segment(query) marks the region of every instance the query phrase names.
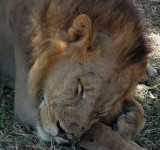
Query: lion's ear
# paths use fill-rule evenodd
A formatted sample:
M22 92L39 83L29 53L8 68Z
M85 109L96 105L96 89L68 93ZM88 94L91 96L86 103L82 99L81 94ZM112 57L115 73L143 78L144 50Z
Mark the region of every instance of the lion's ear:
M90 18L86 15L84 14L80 14L82 15L77 16L73 22L72 26L69 30L68 33L69 31L70 42L74 42L84 44L88 47L92 46L91 45L92 37L92 27Z

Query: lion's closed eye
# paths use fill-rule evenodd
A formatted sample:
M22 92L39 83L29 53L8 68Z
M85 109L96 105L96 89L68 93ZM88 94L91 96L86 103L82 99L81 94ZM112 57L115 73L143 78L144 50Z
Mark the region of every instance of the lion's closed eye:
M78 97L82 98L84 93L84 89L82 83L81 84L80 79L78 79L77 86L77 87L74 93L75 96Z

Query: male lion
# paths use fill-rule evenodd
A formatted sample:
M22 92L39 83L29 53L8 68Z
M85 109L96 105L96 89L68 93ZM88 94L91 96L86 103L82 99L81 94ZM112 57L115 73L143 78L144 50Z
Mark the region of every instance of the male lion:
M3 37L6 37L5 42L10 38L9 45L12 49L14 37L14 51L16 66L15 99L15 114L18 119L23 122L27 122L37 127L39 135L43 140L50 141L55 141L58 143L66 143L74 141L80 137L90 128L93 123L99 121L106 125L111 126L115 130L123 137L130 138L142 129L145 120L142 106L133 99L132 94L137 84L140 80L146 69L147 61L149 50L146 43L142 26L136 9L130 0L49 0L17 0L14 1L9 11L10 4L10 0L2 0L1 3L6 12L3 17L9 12L8 18L13 34L9 33L2 33ZM5 19L1 26L6 27L8 32L10 30L8 23ZM3 49L2 57L7 53ZM3 48L8 48L1 42ZM7 69L4 66L5 74Z

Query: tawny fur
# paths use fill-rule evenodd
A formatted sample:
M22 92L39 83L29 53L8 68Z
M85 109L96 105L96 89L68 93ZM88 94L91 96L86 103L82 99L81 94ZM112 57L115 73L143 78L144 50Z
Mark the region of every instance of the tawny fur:
M112 126L116 119L117 127L117 132L123 137L129 138L138 132L144 126L144 114L143 109L136 101L132 99L132 95L137 84L145 71L149 49L145 40L143 28L141 24L137 10L129 0L66 0L42 0L36 1L20 0L16 0L11 8L9 18L10 25L14 33L15 43L14 47L15 51L16 68L15 103L15 115L23 122L28 122L38 127L39 133L43 140L52 140L55 138L56 142L61 143L67 142L63 139L57 137L58 129L57 124L58 120L60 125L67 133L67 137L73 141L71 134L78 138L89 129L91 125L103 117L104 124ZM128 118L134 124L128 125ZM29 35L26 31L29 26ZM31 47L29 47L29 39L31 42ZM30 57L27 56L29 48ZM31 92L29 97L28 90ZM2 47L3 51L7 50ZM30 62L30 67L27 63ZM6 21L5 27L8 22Z
M87 132L87 133L83 135L81 139L78 143L79 146L88 150L123 150L147 150L143 148L142 148L134 142L132 141L127 140L129 139L124 139L114 132L113 132L111 128L106 126L103 124L99 123L95 123Z
M128 0L111 1L107 0L104 1L76 0L61 1L57 0L56 1L48 0L41 4L31 17L32 24L30 28L31 42L32 49L30 62L32 66L29 75L28 85L30 94L33 100L41 104L41 100L39 96L45 94L47 88L51 94L50 98L45 100L48 104L47 106L55 118L63 123L60 124L67 133L73 132L78 137L83 134L85 130L80 132L80 128L84 125L88 129L91 125L94 122L105 115L108 110L108 114L105 119L112 120L117 117L118 123L118 131L121 136L130 138L138 132L144 126L143 108L134 102L135 111L126 106L131 114L135 115L139 119L133 122L133 126L126 129L127 124L125 119L120 122L121 116L120 114L123 114L123 102L128 101L132 104L132 100L130 100L136 86L145 72L149 50L145 40L144 31L139 18L138 12L132 3ZM73 85L68 83L68 90L64 88L61 84L56 81L62 79L55 74L61 69L61 74L65 74L65 69L63 66L74 68L74 63L79 62L81 64L95 68L101 66L103 69L103 65L99 65L98 59L107 66L103 70L101 75L106 78L103 84L99 80L94 87L102 95L93 97L97 102L93 101L94 106L89 106L87 111L82 107L83 112L89 119L78 121L80 127L73 129L69 128L69 124L81 114L78 109L77 112L78 116L69 114L74 112L76 107L80 109L80 106L73 106L66 101L61 102L61 99L72 99L73 95L69 98L70 92ZM59 109L56 111L56 107L60 102L72 108L63 110L63 115L60 115ZM40 122L45 122L41 125L49 132L50 128L44 120ZM98 89L98 83L104 86L103 89ZM110 69L110 75L106 75L105 70ZM41 108L40 113L43 116L45 112ZM112 99L113 96L117 96L116 101ZM83 83L83 87L87 87L87 83ZM111 96L107 95L106 92L111 92ZM65 121L69 116L71 121ZM56 123L51 120L50 125ZM94 60L96 65L94 67L93 65ZM111 87L116 84L117 84L117 87ZM68 77L72 79L72 74ZM71 64L67 63L72 60ZM59 91L55 89L59 87ZM51 108L55 106L55 110ZM98 74L96 79L99 79ZM91 83L92 79L88 81ZM110 89L106 88L110 86ZM48 106L52 104L54 106ZM77 80L79 81L80 76ZM132 131L135 127L136 129Z
M86 14L90 17L93 26L93 30L108 33L110 37L110 40L107 46L111 48L111 54L119 58L118 60L119 66L122 69L130 65L134 75L132 76L136 79L132 79L133 83L131 86L131 91L133 91L132 87L139 80L142 75L145 69L147 55L149 52L144 37L143 29L136 9L131 2L127 0L123 1L122 0L118 1L83 1L84 0L75 1L71 0L67 1L57 1L47 0L41 5L38 11L35 11L34 16L32 16L32 27L31 31L32 37L32 44L33 48L31 61L34 65L34 63L40 56L45 55L45 51L48 48L43 48L43 43L47 40L55 40L59 39L65 42L70 41L70 37L67 37L67 33L73 21L78 15L82 14ZM35 79L32 83L32 86L35 81L35 85L32 89L32 93L36 94L40 86L39 80L42 80L35 75L34 75L37 79L37 84ZM45 70L41 69L41 78L45 78L45 74L49 67L45 67L44 66ZM58 49L51 53L56 57L56 53L60 51ZM130 91L128 90L124 99ZM48 63L53 63L52 61L48 61ZM143 71L137 71L142 69ZM138 65L135 63L138 62Z

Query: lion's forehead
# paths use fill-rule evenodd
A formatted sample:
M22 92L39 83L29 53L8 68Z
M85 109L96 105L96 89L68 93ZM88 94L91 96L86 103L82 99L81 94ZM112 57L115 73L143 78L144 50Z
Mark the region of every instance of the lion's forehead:
M65 82L65 83L70 82L71 79L72 81L76 78L86 78L86 85L88 80L88 84L90 84L89 79L93 81L91 82L97 82L97 80L104 80L105 77L105 80L108 75L108 78L113 71L114 73L116 69L114 69L119 67L115 65L117 64L111 64L110 58L107 62L107 58L104 62L104 58L101 58L99 55L99 57L93 60L91 60L87 62L80 61L73 58L68 58L64 60L63 60L51 67L46 78L47 79L51 80L51 79L55 81L51 83L56 83L56 80L58 83L66 81Z
M125 93L129 87L131 74L125 73L118 68L119 66L114 63L110 63L110 59L104 61L103 57L100 56L95 59L88 62L79 61L73 58L67 58L52 66L46 77L44 84L44 94L47 100L54 103L59 106L65 105L69 106L73 106L74 109L80 108L84 108L90 111L89 108L93 110L96 103L101 107L101 103L106 103L108 108ZM77 85L79 79L84 89L83 96L83 100L79 101L74 95ZM86 107L82 106L85 104Z

